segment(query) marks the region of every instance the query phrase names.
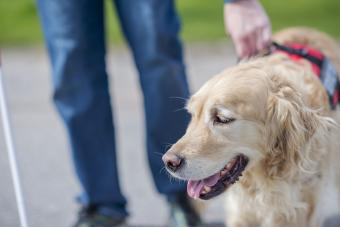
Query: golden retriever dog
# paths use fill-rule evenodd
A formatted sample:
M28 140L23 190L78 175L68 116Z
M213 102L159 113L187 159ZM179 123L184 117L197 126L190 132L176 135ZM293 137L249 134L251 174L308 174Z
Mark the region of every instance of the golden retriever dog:
M310 227L321 226L326 218L340 212L339 194L340 166L340 135L338 129L339 117L336 109L332 108L325 88L320 79L315 74L309 61L304 59L294 61L284 53L277 51L267 56L255 58L224 71L212 78L190 98L187 108L192 117L191 121L184 136L168 150L163 159L167 169L174 177L188 181L187 190L189 196L198 199L207 200L224 193L226 200L226 226L231 227L255 226L268 227ZM326 34L307 28L289 28L276 34L273 39L280 44L300 43L321 51L340 73L340 50L336 43Z

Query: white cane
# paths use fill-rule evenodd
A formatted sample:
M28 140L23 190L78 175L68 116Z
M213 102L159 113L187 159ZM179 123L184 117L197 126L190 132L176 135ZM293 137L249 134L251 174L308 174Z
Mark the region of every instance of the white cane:
M23 198L20 181L18 170L16 157L14 145L8 113L4 88L3 81L3 75L1 69L1 55L0 57L0 107L2 120L5 139L6 146L7 148L10 166L12 178L14 186L15 194L17 205L20 221L21 227L28 227L26 213Z

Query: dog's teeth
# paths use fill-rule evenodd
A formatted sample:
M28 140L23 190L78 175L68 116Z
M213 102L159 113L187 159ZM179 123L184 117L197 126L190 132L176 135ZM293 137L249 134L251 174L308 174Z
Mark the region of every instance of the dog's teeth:
M231 162L230 160L228 164L227 162L227 164L224 168L224 170L230 170L232 168L236 161L236 159L232 159Z
M225 175L228 171L229 170L223 169L220 173L221 176Z
M208 186L204 186L204 191L207 193L211 191L211 188Z
M204 186L203 190L202 190L201 194L205 194L211 191L211 188L208 186Z

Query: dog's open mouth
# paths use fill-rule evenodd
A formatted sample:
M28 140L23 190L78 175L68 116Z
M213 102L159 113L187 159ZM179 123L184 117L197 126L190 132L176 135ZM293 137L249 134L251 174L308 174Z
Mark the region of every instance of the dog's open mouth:
M205 200L207 200L219 195L226 190L229 186L233 184L238 180L248 163L248 158L243 155L238 155L226 164L222 170L215 174L207 178L200 180L189 180L187 186L187 192L189 196L196 199L199 198Z

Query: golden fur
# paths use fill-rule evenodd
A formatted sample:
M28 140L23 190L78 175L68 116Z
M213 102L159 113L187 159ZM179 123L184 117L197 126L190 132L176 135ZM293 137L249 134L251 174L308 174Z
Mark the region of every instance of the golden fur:
M313 74L309 62L298 63L291 61L285 54L276 53L269 56L251 60L226 70L211 79L195 94L191 98L188 104L188 110L192 115L192 119L184 136L168 151L185 158L185 166L173 175L179 178L197 180L205 178L219 171L235 155L241 153L249 157L249 163L240 180L226 190L226 223L228 227L254 226L273 227L308 227L321 226L326 217L340 212L338 183L340 171L338 169L340 146L340 137L337 126L339 122L338 111L331 111L326 92L318 78ZM340 73L340 49L332 39L323 33L308 28L290 28L275 34L274 39L280 43L299 42L321 50L332 62ZM217 114L227 117L234 117L236 121L226 125L214 125L211 120Z

